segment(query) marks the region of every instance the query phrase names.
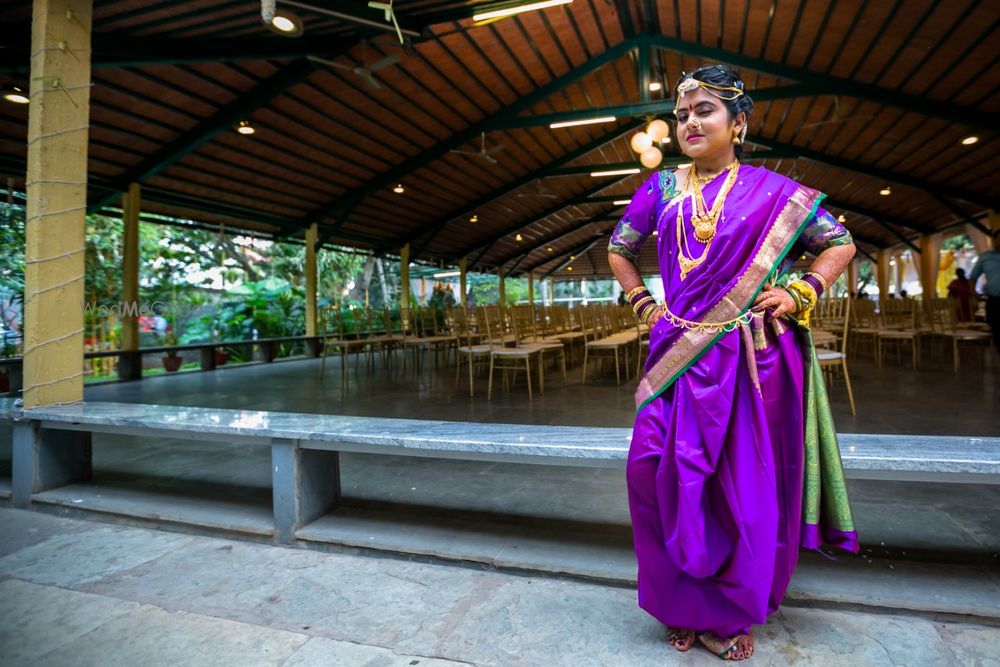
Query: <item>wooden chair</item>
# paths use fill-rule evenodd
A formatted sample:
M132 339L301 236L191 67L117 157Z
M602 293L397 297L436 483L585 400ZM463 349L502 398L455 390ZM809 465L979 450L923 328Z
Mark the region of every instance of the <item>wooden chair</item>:
M633 330L615 331L620 324L617 314L610 310L601 308L593 310L591 315L594 319L592 328L601 335L586 343L585 349L582 380L586 384L588 360L592 356L613 358L615 368L616 384L622 384L621 370L623 362L628 369L628 355L633 348L638 356L638 345L641 338L638 327Z
M876 306L874 302L866 298L853 300L850 308L851 316L850 332L852 343L850 351L854 357L858 354L862 345L871 343L872 357L876 356L877 340L877 335L881 328L880 321L876 312Z
M529 305L524 306L516 306L512 308L512 318L514 329L514 333L519 345L526 344L539 348L541 352L539 372L540 376L544 373L544 362L546 357L554 357L559 364L564 382L567 381L565 344L562 340L553 338L545 338L538 335L536 328L534 309Z
M849 376L847 364L848 337L850 329L851 299L845 299L845 304L839 325L838 330L833 332L835 337L839 334L840 343L838 349L817 349L816 352L820 367L824 372L824 377L831 381L837 370L843 373L852 415L856 415L856 411L851 382Z
M492 400L492 392L495 370L503 370L505 390L507 386L507 371L526 372L526 381L529 399L532 400L531 375L531 364L536 361L540 364L542 351L540 347L529 345L522 345L514 347L507 347L504 343L507 336L504 332L495 328L494 320L498 322L502 316L499 309L495 310L491 317L490 308L482 308L477 314L481 312L485 326L490 353L490 360L488 394L488 400ZM543 375L539 372L539 388L540 392L544 390Z
M818 348L838 349L840 345L840 339L845 310L849 308L848 297L842 298L821 298L812 313L811 324L814 345Z
M474 367L477 362L485 363L490 360L492 346L488 343L480 343L481 335L473 331L469 321L468 314L465 309L460 307L452 311L453 330L458 338L456 372L456 391L458 387L463 360L468 366L469 392L470 398L474 396Z
M886 349L894 345L897 349L897 357L901 362L901 348L908 343L911 349L913 369L917 369L919 365L920 349L920 332L917 328L916 316L917 310L915 300L906 300L882 300L880 308L880 312L882 327L876 335L876 361L879 368L883 366Z
M347 324L338 306L331 306L322 309L319 314L319 328L322 341L320 379L324 378L326 357L333 350L341 356L341 374L342 384L347 384L347 369L351 355L366 352L370 353L370 343L362 337L349 335L348 329L353 328Z
M940 338L951 345L954 372L958 373L960 366L960 348L962 344L985 344L982 349L989 349L992 337L990 332L961 326L958 320L957 304L956 300L945 298L936 298L929 300L930 323L934 331L934 336Z

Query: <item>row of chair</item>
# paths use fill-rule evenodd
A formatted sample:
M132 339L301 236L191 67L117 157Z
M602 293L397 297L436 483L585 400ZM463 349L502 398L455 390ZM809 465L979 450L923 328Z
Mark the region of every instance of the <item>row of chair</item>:
M325 370L325 359L328 354L340 354L342 382L346 382L347 368L352 357L364 357L366 372L380 359L387 369L401 351L404 372L411 360L415 369L419 370L427 353L433 354L436 366L442 358L449 364L453 352L456 357L456 378L463 364L468 365L470 396L473 391L473 374L476 366L490 362L490 396L495 369L504 371L505 383L509 370L527 371L529 395L531 390L531 366L536 362L540 391L544 388L544 364L552 358L566 376L566 358L575 359L582 351L585 369L590 355L608 354L614 359L617 379L621 382L621 363L630 363L634 354L638 367L640 334L630 309L616 306L548 307L518 305L502 309L496 306L477 308L471 312L459 307L439 311L432 308L419 308L391 311L387 309L358 309L344 312L334 308L323 309L320 314L320 334L323 338L321 376Z

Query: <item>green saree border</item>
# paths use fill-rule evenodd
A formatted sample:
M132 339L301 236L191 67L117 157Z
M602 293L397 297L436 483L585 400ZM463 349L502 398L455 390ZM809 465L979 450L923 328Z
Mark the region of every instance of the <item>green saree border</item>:
M813 219L826 194L813 191L815 195L807 213L786 242L782 249L771 263L771 269L767 271L740 311L744 312L754 301L764 286L774 267L782 262L805 227ZM640 410L658 397L729 332L722 331L709 341L686 362L646 398L641 400L636 410ZM796 199L802 193L808 193L811 189L800 186L789 199L779 216L784 215L787 209L797 203ZM728 298L739 286L738 284L720 299L716 307ZM671 349L686 338L697 333L687 330ZM671 361L670 350L667 350L658 365ZM647 378L651 373L646 373L637 390L637 400ZM752 266L766 249L763 245L750 265Z

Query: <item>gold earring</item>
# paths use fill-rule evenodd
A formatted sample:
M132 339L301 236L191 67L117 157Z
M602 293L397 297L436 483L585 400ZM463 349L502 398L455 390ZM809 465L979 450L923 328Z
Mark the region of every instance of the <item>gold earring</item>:
M732 140L733 145L740 145L742 142L740 132L734 128Z

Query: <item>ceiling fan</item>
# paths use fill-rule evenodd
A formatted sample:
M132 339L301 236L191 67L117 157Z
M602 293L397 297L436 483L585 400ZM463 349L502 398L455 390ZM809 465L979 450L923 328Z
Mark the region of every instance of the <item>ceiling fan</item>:
M453 153L473 156L477 156L493 164L499 164L498 160L492 156L504 150L505 146L502 144L498 144L488 149L486 147L486 135L485 131L481 133L481 147L479 151L467 151L454 149L449 152Z
M375 89L381 89L383 86L374 75L376 72L396 64L402 59L398 54L391 54L382 58L368 66L354 66L329 60L314 56L307 57L312 61L322 63L329 66L350 71L359 76Z
M856 121L865 121L873 119L875 115L861 116L850 115L841 110L840 97L838 96L834 98L833 112L830 119L809 123L802 125L800 129L806 129L812 127Z
M559 199L561 197L554 193L545 190L544 185L542 180L538 178L537 182L538 184L536 192L520 192L516 193L516 197L538 197L555 199Z
M371 8L381 10L384 12L384 17L385 21L392 24L395 29L398 38L401 44L405 43L403 35L398 23L392 6L393 0L389 0L388 2L376 2L372 1L368 2L368 7Z

